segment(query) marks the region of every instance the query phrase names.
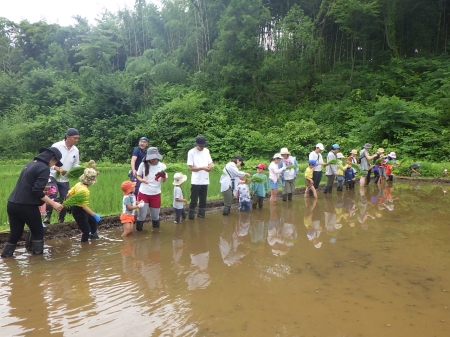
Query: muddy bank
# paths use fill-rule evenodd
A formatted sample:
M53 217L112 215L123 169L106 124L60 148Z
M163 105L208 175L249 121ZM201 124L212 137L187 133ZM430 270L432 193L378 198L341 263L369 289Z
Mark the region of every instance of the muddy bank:
M81 233L78 228L77 224L74 222L67 222L60 224L53 224L47 227L47 230L45 236L45 240L77 236ZM425 183L432 183L450 185L450 178L432 178L410 177L395 177L395 181L419 181ZM99 232L105 229L109 229L119 227L121 226L119 215L112 216L104 216L102 221L99 225ZM212 200L207 202L207 213L222 212L223 200L219 199L220 200ZM174 213L172 207L161 208L160 219L164 221L174 219ZM8 238L9 233L5 232L6 233L0 233L0 247L1 249ZM296 195L300 195L304 194L305 188L297 188L294 194ZM29 229L26 227L22 239L18 244L19 246L24 244L25 237ZM277 197L281 198L281 192L279 192ZM237 207L236 199L233 208ZM265 203L269 202L268 198L266 198Z

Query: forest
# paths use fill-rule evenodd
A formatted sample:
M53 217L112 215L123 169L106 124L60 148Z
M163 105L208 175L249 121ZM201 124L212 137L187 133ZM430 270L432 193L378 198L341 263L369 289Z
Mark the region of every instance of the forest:
M76 24L71 26L26 21L14 22L0 16L0 159L7 160L31 158L39 148L62 139L68 127L77 128L81 134L79 146L83 159L125 163L140 136L148 137L152 146L157 146L167 161L184 161L196 135L202 134L206 137L214 160L223 161L238 153L247 158L267 158L285 145L298 158L305 158L319 140L327 147L338 142L344 151L359 148L366 142L397 152L397 157L442 162L450 159L450 70L449 47L450 0L164 0L161 9L142 0L136 0L135 7L100 13L96 25L89 25L84 17L76 17Z

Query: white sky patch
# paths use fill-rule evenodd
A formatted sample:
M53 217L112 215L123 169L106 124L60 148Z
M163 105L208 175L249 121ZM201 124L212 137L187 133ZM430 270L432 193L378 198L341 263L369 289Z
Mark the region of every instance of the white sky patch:
M0 0L0 17L4 17L18 24L21 20L28 20L31 24L43 20L50 24L57 23L62 26L76 25L76 20L71 17L78 15L87 18L91 26L96 24L95 18L100 18L105 9L114 13L126 7L133 8L136 0ZM161 8L161 2L158 0L146 0L147 4L152 3Z

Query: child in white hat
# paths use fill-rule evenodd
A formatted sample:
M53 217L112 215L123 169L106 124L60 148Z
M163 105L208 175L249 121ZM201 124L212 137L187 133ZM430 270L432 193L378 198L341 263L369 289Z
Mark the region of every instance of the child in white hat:
M175 217L174 224L178 224L180 221L182 217L183 221L186 217L186 214L184 208L184 204L188 203L187 199L183 199L183 192L181 188L181 185L187 180L187 176L183 174L178 172L179 173L175 173L173 185L174 185L173 198L173 208L175 212Z

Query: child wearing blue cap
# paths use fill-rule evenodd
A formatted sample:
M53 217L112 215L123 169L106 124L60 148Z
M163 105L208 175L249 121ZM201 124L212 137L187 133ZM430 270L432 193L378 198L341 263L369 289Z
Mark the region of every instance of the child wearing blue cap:
M305 171L305 185L306 187L304 197L308 197L308 192L311 190L313 193L314 198L317 199L317 195L315 187L314 188L313 173L314 169L317 165L316 161L312 160L309 160L308 165L308 166Z

